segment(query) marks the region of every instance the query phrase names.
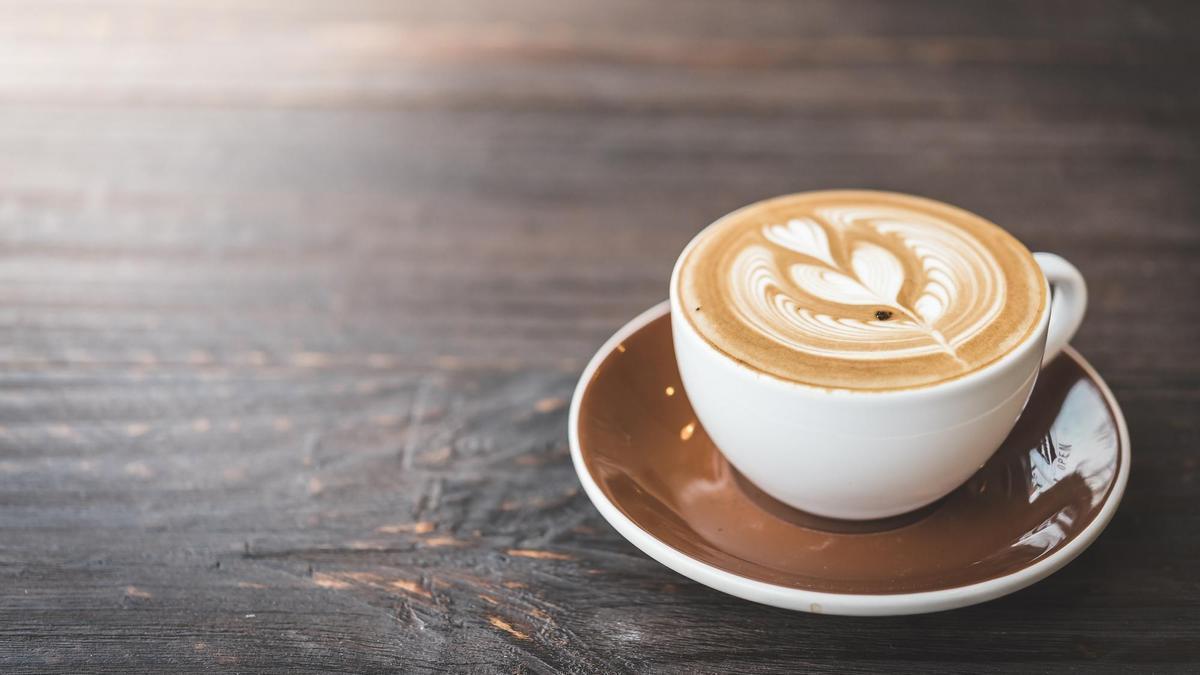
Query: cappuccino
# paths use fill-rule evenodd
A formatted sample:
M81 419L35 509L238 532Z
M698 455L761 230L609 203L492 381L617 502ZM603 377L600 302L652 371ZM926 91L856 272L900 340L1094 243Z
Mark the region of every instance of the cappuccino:
M870 191L819 191L779 197L747 206L713 223L695 239L678 263L675 291L692 327L711 346L749 368L780 379L823 388L859 390L888 390L924 387L958 378L991 364L1034 335L1048 301L1045 278L1030 252L1017 240L987 220L947 204L900 194Z

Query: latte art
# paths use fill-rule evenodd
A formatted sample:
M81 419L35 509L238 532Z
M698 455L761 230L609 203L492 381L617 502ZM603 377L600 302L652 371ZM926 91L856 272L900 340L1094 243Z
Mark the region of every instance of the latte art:
M733 308L745 322L789 348L818 355L876 360L944 352L957 358L955 348L976 335L999 314L1005 295L1004 277L992 254L975 240L926 221L917 214L896 209L818 209L816 218L801 218L762 227L761 234L772 246L750 245L735 256L728 279ZM829 241L832 235L850 255L845 268L833 258ZM862 229L864 234L884 235L889 247L855 235ZM875 315L880 306L896 318L881 321ZM872 308L865 318L859 307ZM901 297L907 281L908 297Z
M1028 251L996 226L952 207L912 197L869 192L830 192L795 195L753 205L718 222L701 236L682 262L677 287L699 332L719 348L750 365L782 377L825 386L863 388L917 386L960 376L999 357L1032 330L1045 301L1040 275Z

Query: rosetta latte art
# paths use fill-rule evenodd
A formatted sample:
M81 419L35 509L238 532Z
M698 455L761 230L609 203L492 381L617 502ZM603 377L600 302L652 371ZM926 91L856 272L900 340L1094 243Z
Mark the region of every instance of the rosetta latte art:
M830 389L883 391L928 386L964 376L1002 358L1035 334L1048 309L1048 287L1035 259L1021 243L995 224L956 207L915 196L868 190L830 190L785 195L748 205L716 221L693 239L676 265L671 292L680 316L706 342L741 365L783 380Z
M991 252L976 239L923 214L896 208L871 206L816 209L812 215L761 226L761 240L748 245L729 260L727 292L731 308L743 323L785 347L816 356L860 360L884 360L944 353L969 368L957 350L995 320L1005 304L1005 276Z

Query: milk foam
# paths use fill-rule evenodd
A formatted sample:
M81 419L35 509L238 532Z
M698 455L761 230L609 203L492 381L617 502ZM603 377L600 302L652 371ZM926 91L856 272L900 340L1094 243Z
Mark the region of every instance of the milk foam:
M768 372L804 382L854 388L887 388L925 384L966 374L1003 354L1032 328L1044 301L1040 275L1028 251L999 228L965 212L927 200L876 192L832 192L795 195L750 206L715 224L690 251L682 267L679 282L693 322L703 336L738 359Z

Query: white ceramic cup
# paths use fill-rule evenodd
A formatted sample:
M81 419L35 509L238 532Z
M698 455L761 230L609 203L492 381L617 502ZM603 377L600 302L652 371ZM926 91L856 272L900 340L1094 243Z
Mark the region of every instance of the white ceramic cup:
M960 378L927 387L892 391L830 390L787 381L738 363L709 344L684 317L676 288L682 259L705 233L701 232L683 251L672 273L670 300L674 348L682 382L699 422L732 465L766 493L793 507L822 516L847 519L871 519L892 516L920 508L948 494L975 473L1000 446L1022 413L1041 367L1059 354L1081 324L1087 301L1086 284L1077 269L1061 257L1046 253L1033 254L1048 283L1050 296L1031 335L998 360Z

